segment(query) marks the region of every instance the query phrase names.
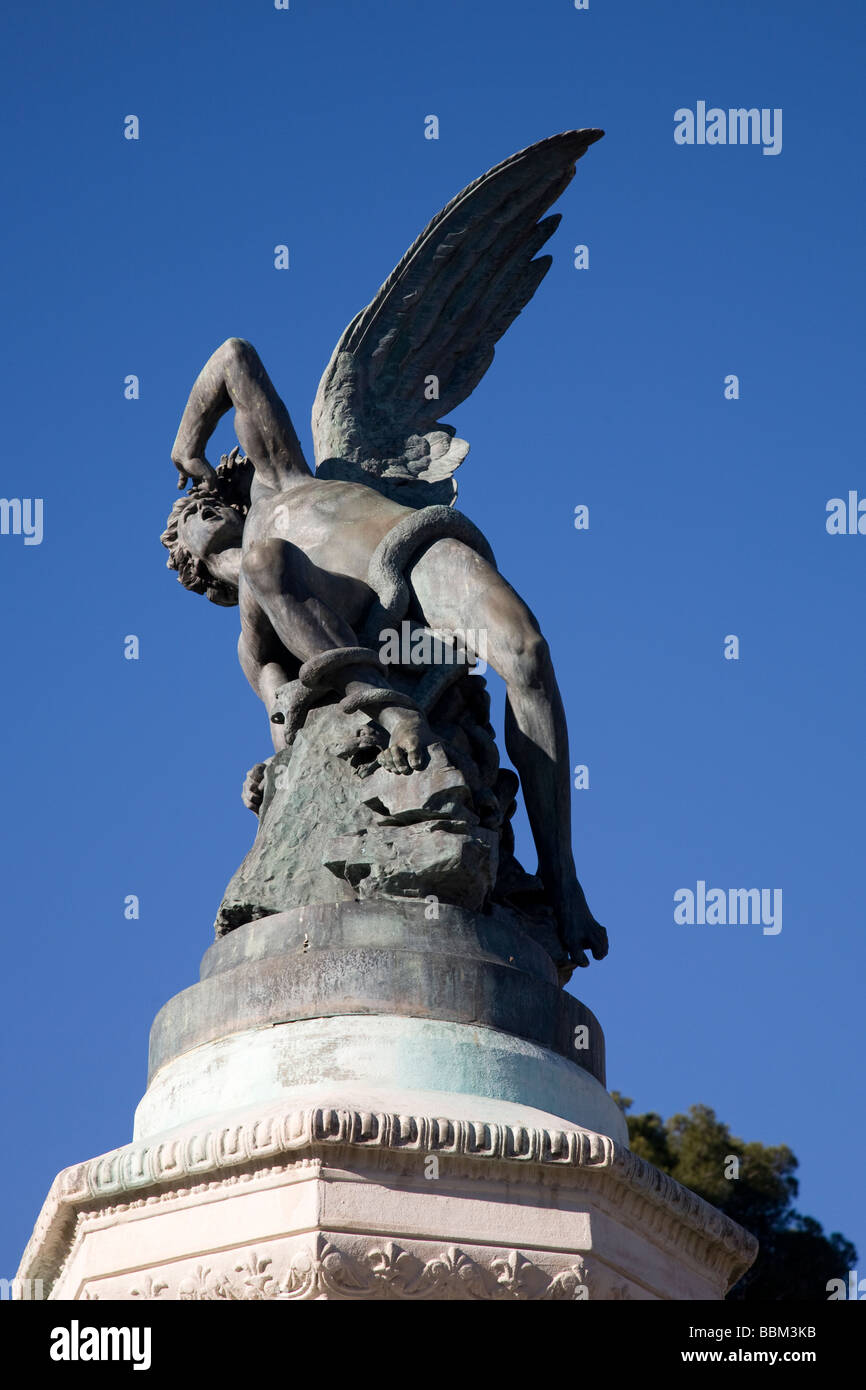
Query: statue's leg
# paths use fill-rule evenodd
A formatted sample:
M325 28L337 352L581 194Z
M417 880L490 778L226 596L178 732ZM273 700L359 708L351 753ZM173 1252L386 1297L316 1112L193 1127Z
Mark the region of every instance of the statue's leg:
M362 614L371 596L365 586L315 567L299 548L284 540L270 539L254 543L243 555L240 580L241 594L256 604L286 651L301 664L336 648L357 647L360 642L351 624L340 616L338 608ZM380 705L375 718L390 734L390 745L379 761L393 771L407 774L424 763L431 734L422 714L398 706ZM389 690L393 689L378 667L355 664L345 668L345 679L339 677L341 694L361 696L371 688Z
M243 671L250 684L265 706L269 716L273 708L276 691L296 674L297 664L280 640L270 620L241 574L239 589L239 603L241 623L241 632L238 643L238 656ZM275 751L279 751L284 745L283 731L278 725L272 724L271 730Z
M409 571L411 587L428 627L466 633L484 631L487 646L486 659L507 685L505 733L506 749L521 778L526 808L538 855L540 876L555 903L564 943L577 964L587 964L582 948L588 947L597 959L607 954L607 935L590 912L576 874L571 845L571 779L566 720L547 645L531 612L503 577L469 546L452 539L443 539L431 545Z
M254 543L244 554L241 566L241 589L250 594L264 614L283 647L301 663L336 647L358 645L358 639L351 625L340 617L335 605L329 604L320 595L330 576L315 573L316 569L300 549L287 541L272 539Z

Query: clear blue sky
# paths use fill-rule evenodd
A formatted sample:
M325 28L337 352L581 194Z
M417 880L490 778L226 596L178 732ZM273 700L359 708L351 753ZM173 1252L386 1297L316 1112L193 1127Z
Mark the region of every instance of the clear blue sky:
M557 664L576 762L590 766L590 789L574 792L576 861L592 906L612 935L611 955L573 981L606 1030L610 1084L664 1115L706 1102L744 1139L789 1144L801 1160L799 1207L866 1250L863 1186L864 776L864 536L828 536L826 501L866 487L863 447L863 75L866 11L858 0L593 0L585 13L566 0L293 0L287 13L262 0L62 4L54 1L5 13L3 288L5 307L3 497L44 498L43 544L0 535L4 604L2 863L4 910L2 1276L11 1276L50 1182L60 1168L126 1142L145 1077L148 1026L164 1000L194 981L221 895L255 831L238 793L247 768L270 751L263 714L236 663L237 614L184 591L165 567L159 535L177 490L169 452L189 387L208 354L230 334L256 344L309 450L309 406L334 343L432 214L473 177L529 142L574 125L605 128L560 203L554 266L472 399L450 418L473 448L461 471L460 507L487 531L503 570L540 618ZM673 112L697 105L783 109L783 150L675 145ZM783 889L783 929L675 925L672 895L697 884ZM273 269L275 244L290 245L291 270ZM125 635L140 637L140 661L123 660ZM124 920L124 897L140 895L140 921ZM740 661L723 659L725 635L739 635ZM573 529L576 504L590 506L590 530ZM575 244L590 246L589 270L572 267ZM139 115L140 140L123 139L125 115ZM740 400L723 399L727 374L740 376ZM426 115L439 115L440 140L423 139ZM140 376L140 400L123 399L128 373ZM535 867L524 821L519 824L522 857Z

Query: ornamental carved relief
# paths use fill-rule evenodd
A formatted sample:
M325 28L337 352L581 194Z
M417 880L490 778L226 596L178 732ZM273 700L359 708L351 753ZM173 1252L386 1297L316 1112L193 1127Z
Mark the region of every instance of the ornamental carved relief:
M158 1280L150 1276L127 1289L127 1297L186 1301L293 1300L387 1300L582 1301L590 1297L584 1260L576 1255L569 1266L552 1274L516 1250L494 1252L484 1260L453 1245L431 1256L413 1253L391 1240L359 1254L340 1248L333 1239L320 1234L310 1245L291 1254L281 1270L279 1261L251 1250L224 1270L202 1264L173 1283L165 1272Z
M55 1181L21 1264L20 1277L41 1278L50 1289L60 1281L93 1222L209 1192L231 1193L308 1167L317 1173L333 1154L350 1164L365 1151L406 1166L413 1161L419 1166L431 1155L481 1183L498 1182L517 1171L536 1182L545 1169L567 1185L586 1185L586 1199L629 1227L638 1230L677 1259L690 1262L709 1277L713 1287L728 1288L754 1260L757 1242L752 1236L695 1195L610 1138L578 1127L562 1131L493 1123L401 1114L361 1112L350 1107L313 1107L300 1110L274 1106L257 1115L156 1141L130 1145L63 1171ZM231 1273L236 1284L239 1271L219 1271L223 1283ZM608 1298L606 1291L593 1287L594 1299ZM135 1297L155 1297L141 1289Z

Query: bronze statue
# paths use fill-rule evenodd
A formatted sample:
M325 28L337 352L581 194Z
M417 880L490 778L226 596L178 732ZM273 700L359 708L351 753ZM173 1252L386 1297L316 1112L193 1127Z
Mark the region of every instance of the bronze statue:
M182 584L220 604L239 604L241 667L268 711L276 759L285 763L312 710L326 708L352 723L351 748L338 750L357 774L393 788L364 802L383 824L428 822L452 830L472 824L494 830L501 850L484 892L505 901L503 855L514 866L508 821L515 792L513 776L491 765L482 679L471 674L477 635L462 650L408 671L383 657L385 637L406 624L413 634L484 634L487 659L507 687L505 743L520 779L538 856L538 879L511 868L510 906L531 892L552 911L560 944L561 975L607 953L607 934L590 913L575 871L571 845L571 776L565 717L547 645L531 612L500 573L482 533L454 508L454 474L469 446L439 421L470 394L492 361L495 344L531 297L552 261L536 255L561 218L542 216L571 180L576 162L603 132L583 130L556 135L512 156L469 185L431 221L369 304L347 327L321 380L312 414L317 468L310 470L289 415L251 344L231 337L211 356L192 389L172 452L182 490L191 478L194 488L176 503L163 539ZM239 446L216 470L205 459L205 447L219 419L233 407ZM400 800L393 778L415 778L427 769L437 771L435 795L426 787L421 811ZM261 815L268 764L260 764L248 777L244 799ZM224 918L222 930L289 904L281 901ZM357 891L343 858L324 855L329 868ZM467 785L457 813L453 783L444 790L449 768ZM408 894L425 896L423 874Z

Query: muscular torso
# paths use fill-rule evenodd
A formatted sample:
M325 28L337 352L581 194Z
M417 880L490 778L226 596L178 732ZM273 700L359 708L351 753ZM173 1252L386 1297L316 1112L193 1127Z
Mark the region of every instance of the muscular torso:
M298 546L314 564L350 578L365 581L371 556L383 538L411 509L392 502L370 488L354 483L322 480L312 477L301 479L280 492L262 492L254 502L246 521L243 544L244 552L257 540L279 538Z
M254 486L253 502L244 527L243 550L260 541L276 539L287 541L301 550L322 575L330 602L337 602L345 618L351 622L362 613L373 594L367 583L370 559L384 536L412 510L389 500L371 488L355 483L300 477L278 492Z

